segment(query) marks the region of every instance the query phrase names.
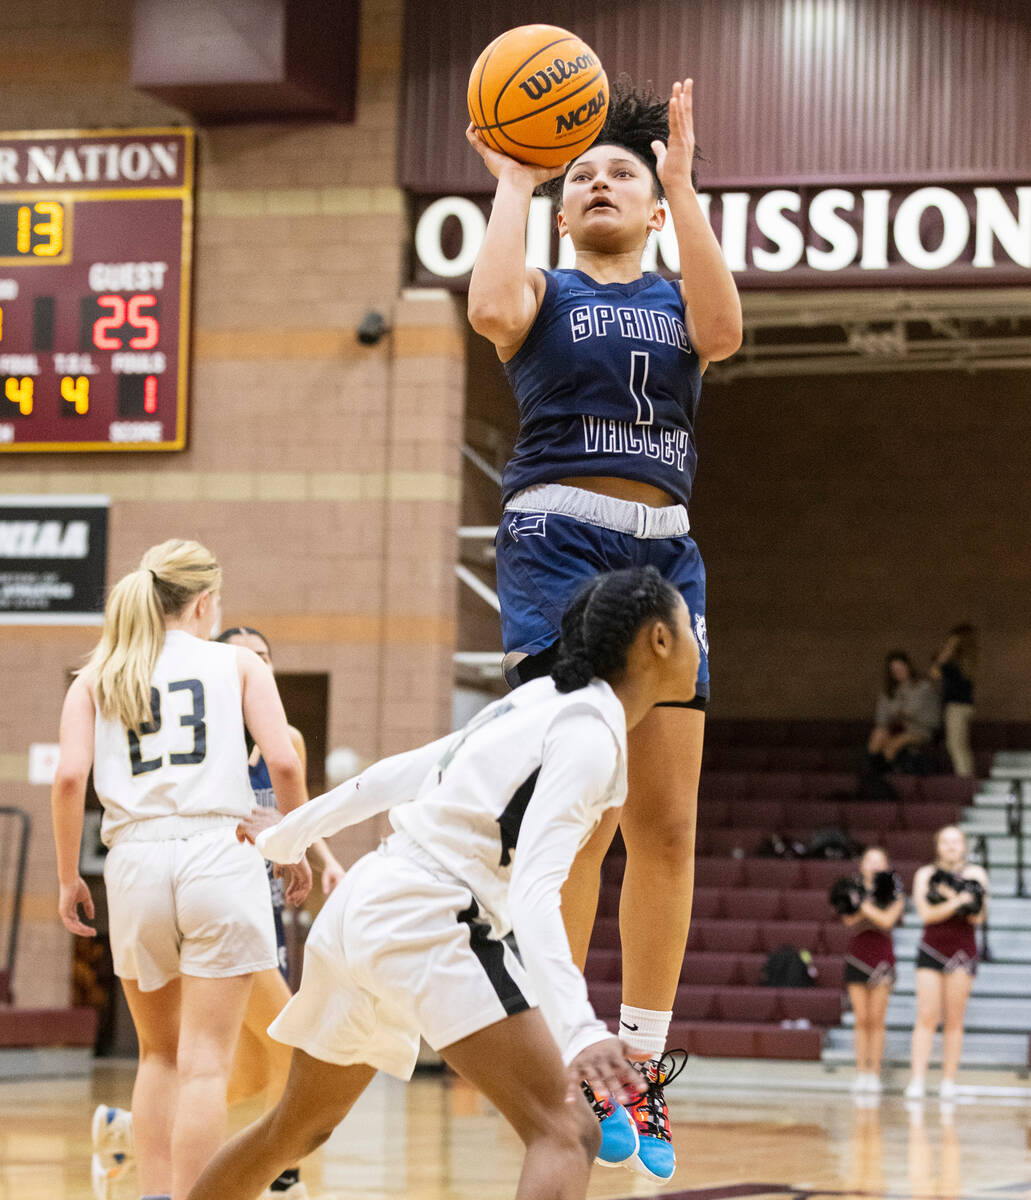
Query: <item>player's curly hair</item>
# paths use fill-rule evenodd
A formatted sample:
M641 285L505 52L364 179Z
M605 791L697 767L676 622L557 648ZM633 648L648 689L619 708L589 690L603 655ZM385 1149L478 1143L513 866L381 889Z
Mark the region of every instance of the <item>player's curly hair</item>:
M592 145L617 145L628 149L648 167L652 175L658 199L665 199L665 193L656 170L656 159L650 144L656 140L666 143L669 137L668 102L654 93L649 85L637 89L627 73L620 73L615 79L610 89L609 107L604 125ZM565 177L564 173L538 187L537 192L556 201L560 201ZM697 173L692 166L692 181L697 187ZM696 162L702 157L696 146L694 157Z
M595 676L610 682L617 680L626 669L627 653L639 630L650 619L663 620L673 631L679 595L675 588L665 580L653 565L641 568L628 568L597 575L580 588L563 616L558 656L550 671L558 691L565 693L587 685Z

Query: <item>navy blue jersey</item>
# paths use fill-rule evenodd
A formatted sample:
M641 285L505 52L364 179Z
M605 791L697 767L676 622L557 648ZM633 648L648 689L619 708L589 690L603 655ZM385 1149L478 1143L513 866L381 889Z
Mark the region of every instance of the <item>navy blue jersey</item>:
M600 284L579 270L546 271L546 292L537 317L522 347L504 367L519 406L520 428L515 448L503 476L503 502L525 487L569 477L592 475L620 477L647 483L666 491L678 502L687 505L697 462L693 428L701 387L700 362L687 336L683 299L678 286L651 272L629 283Z
M268 768L263 757L259 757L256 763L248 763L250 781L256 803L261 807L275 808L277 803Z
M250 781L256 805L265 808L275 808L277 803L268 768L263 757L259 757L256 763L248 762ZM284 907L285 901L282 880L274 876L274 864L266 861L266 867L270 884L274 911L277 916L277 941L280 946L280 954L281 958L280 969L283 970L282 955L283 940L278 915Z

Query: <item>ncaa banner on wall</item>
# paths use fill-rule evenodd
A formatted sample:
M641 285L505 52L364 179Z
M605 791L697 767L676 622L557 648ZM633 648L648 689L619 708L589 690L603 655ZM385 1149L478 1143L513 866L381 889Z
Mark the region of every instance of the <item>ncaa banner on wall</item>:
M0 624L102 624L105 595L109 500L107 496L25 496L0 496Z

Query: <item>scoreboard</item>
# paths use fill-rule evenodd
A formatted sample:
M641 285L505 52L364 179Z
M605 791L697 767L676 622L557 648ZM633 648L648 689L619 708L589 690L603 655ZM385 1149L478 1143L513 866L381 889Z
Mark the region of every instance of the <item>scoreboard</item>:
M188 374L191 246L193 217L193 130L185 128L50 133L0 133L0 452L53 451L177 450L185 447Z

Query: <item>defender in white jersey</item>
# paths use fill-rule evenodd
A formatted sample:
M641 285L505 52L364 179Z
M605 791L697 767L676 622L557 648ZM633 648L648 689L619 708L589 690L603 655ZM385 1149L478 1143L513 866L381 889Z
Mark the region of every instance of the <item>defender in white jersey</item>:
M244 736L244 719L266 758L284 812L304 801L303 777L271 673L252 652L207 641L217 615L221 570L210 552L195 542L175 540L152 548L109 596L101 642L68 691L61 717L60 756L52 796L62 921L72 934L96 935L79 917L79 906L92 918L93 902L77 867L87 780L91 766L104 813L102 837L109 850L105 866L112 954L140 1040L140 1059L132 1103L140 1189L149 1197L183 1196L224 1137L227 1077L254 973L276 966L270 895L261 856L251 847L238 843L234 829L252 806ZM288 898L300 904L311 885L310 869L304 863L286 869ZM105 1169L94 1173L95 1191L103 1195Z
M516 1196L524 1200L571 1200L585 1196L592 1157L600 1144L599 1128L579 1090L582 1078L602 1093L625 1098L640 1085L622 1044L592 1012L583 977L573 964L560 913L560 891L577 851L607 811L622 806L626 792L626 733L658 701L692 688L699 659L687 609L679 594L650 567L598 576L574 601L563 624L563 648L549 678L535 681L485 709L466 728L423 748L385 760L256 836L261 852L280 863L299 860L312 840L389 809L394 832L380 849L356 863L321 911L308 936L301 987L269 1032L295 1047L287 1089L276 1108L225 1146L190 1193L190 1200L252 1200L285 1163L311 1151L329 1136L379 1068L406 1079L414 1069L420 1035L494 1103L523 1139L527 1151ZM267 821L259 812L240 833L252 836Z

